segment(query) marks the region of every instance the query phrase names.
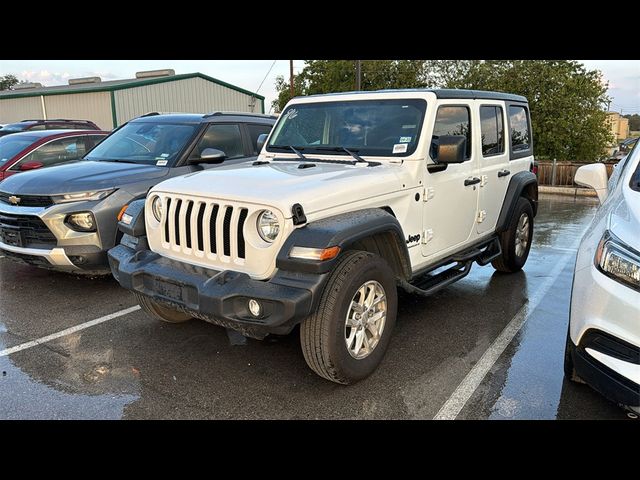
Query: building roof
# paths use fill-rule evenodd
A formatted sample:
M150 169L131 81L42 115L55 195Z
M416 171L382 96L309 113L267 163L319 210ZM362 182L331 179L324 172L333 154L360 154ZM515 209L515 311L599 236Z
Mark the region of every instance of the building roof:
M260 100L265 100L263 96L198 72L192 73L174 75L159 77L139 79L138 78L107 81L92 83L68 85L61 85L20 90L0 91L0 100L7 98L17 98L65 94L82 93L123 90L130 88L163 83L193 78L200 78L228 88L254 97Z
M526 97L519 95L501 92L476 90L458 89L437 89L415 88L413 89L391 89L368 91L355 91L326 94L311 95L313 96L340 95L362 94L383 93L414 92L432 92L440 99L485 99L513 101L527 103Z

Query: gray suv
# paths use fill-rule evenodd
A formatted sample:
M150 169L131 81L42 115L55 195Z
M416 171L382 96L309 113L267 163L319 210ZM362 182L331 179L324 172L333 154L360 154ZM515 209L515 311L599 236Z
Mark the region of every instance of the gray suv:
M151 187L169 178L213 167L222 163L228 164L256 159L261 146L258 140L263 141L275 122L275 117L267 115L217 112L210 114L166 114L150 113L122 125L79 161L16 175L0 182L0 253L15 260L40 267L82 274L109 273L106 251L118 244L121 236L116 226L128 204L134 200L144 198Z

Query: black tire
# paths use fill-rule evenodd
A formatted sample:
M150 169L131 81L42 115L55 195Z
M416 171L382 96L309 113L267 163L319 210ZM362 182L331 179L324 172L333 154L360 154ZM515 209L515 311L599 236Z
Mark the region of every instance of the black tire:
M150 317L164 322L176 324L185 322L193 318L189 315L185 313L162 305L146 296L133 292L136 298L143 311Z
M500 234L500 240L502 252L501 256L492 261L492 266L498 271L508 273L513 273L522 269L526 262L528 257L532 242L533 234L533 210L531 204L527 199L520 197L517 202L515 210L510 221L508 229ZM518 224L522 215L527 215L528 219L528 242L524 251L521 255L516 255L516 246L517 230Z
M572 354L574 347L572 342L570 338L569 332L567 332L567 336L566 340L564 356L564 373L566 378L572 382L584 384L585 382L577 375L574 364Z
M309 317L302 322L300 329L300 341L305 360L311 369L325 379L342 384L352 384L369 376L380 364L388 347L397 314L397 291L395 275L385 260L371 253L362 251L349 251L342 256L330 276L322 294L317 310ZM357 359L350 354L345 341L345 327L346 317L352 300L361 286L374 279L383 287L387 304L387 317L378 343L369 355L361 359Z

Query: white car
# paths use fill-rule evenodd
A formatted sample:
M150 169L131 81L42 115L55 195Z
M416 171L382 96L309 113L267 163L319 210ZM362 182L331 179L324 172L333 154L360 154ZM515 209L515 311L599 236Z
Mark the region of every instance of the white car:
M617 167L608 182L605 164L594 164L581 167L576 173L575 182L595 189L602 204L582 241L578 251L571 299L570 320L564 363L565 375L571 380L588 384L607 398L627 408L640 412L640 150L636 147Z

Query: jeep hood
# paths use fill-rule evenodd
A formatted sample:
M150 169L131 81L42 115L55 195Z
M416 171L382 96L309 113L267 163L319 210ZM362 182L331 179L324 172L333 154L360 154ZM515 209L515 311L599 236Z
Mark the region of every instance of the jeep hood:
M307 214L400 190L408 181L402 179L403 170L396 164L383 163L377 166L338 164L310 161L315 166L300 169L301 161L279 161L261 165L254 165L247 163L188 174L170 179L157 185L152 190L166 193L190 195L276 207L287 217L291 217L291 206L297 203L301 204Z
M41 169L30 171L11 176L0 183L0 191L20 195L51 195L104 189L123 186L129 183L138 182L144 179L159 179L169 174L169 168L150 165L139 165L131 163L120 163L101 161L88 161L84 160Z

